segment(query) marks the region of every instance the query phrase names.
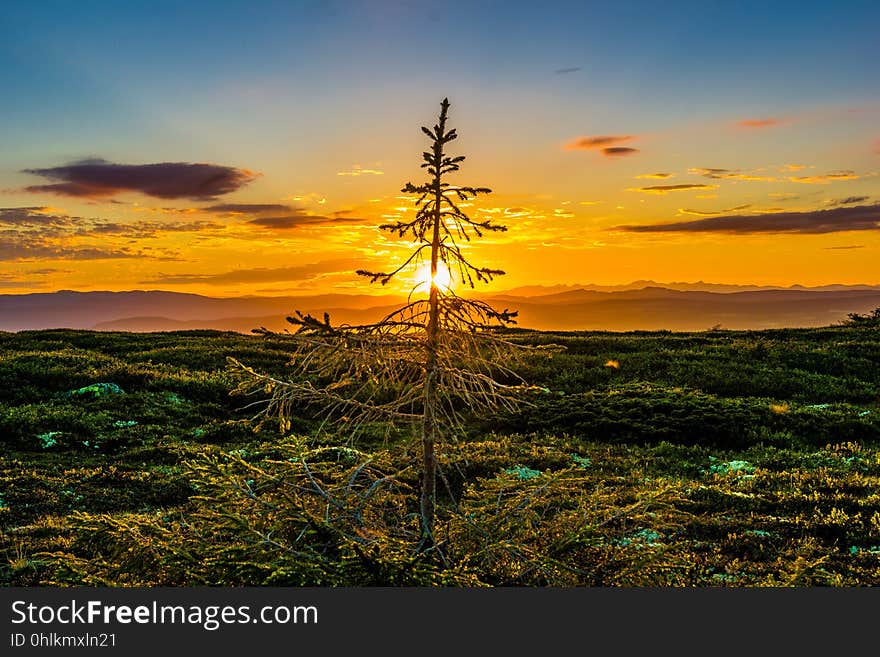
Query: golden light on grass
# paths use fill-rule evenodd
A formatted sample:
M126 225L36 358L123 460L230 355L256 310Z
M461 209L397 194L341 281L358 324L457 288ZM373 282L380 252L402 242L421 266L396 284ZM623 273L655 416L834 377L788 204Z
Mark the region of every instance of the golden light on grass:
M789 403L780 403L782 404L770 403L770 410L777 414L785 414L789 412L790 408Z
M620 365L619 366L619 361L615 360L607 360L605 364L604 365L605 368L619 369Z

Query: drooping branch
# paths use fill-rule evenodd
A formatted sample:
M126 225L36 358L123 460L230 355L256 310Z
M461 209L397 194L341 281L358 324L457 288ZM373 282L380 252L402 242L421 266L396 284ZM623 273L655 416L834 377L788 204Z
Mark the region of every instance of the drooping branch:
M429 180L419 184L407 182L401 191L414 196L415 216L379 225L379 229L413 241L414 249L398 264L384 271L361 269L356 273L384 286L425 259L431 264L427 298L414 298L421 285L414 286L406 303L374 323L334 325L326 312L321 319L298 311L286 319L296 328L290 338L290 381L263 374L233 359L229 364L242 375L240 394L270 396L256 402L258 419L279 418L282 431L290 430L291 418L307 411L351 435L370 425L392 426L410 424L421 429L423 452L420 510L423 550L433 546L433 522L438 464L435 443L461 435L474 415L513 410L526 401L527 395L544 389L532 387L517 373L525 359L548 349L525 346L510 339L502 330L516 323L517 311L497 310L484 301L462 297L436 283L440 265L444 265L454 279L471 288L505 274L501 269L478 265L470 259L463 243L508 229L492 220L469 217L464 204L492 191L485 187L450 184L447 177L459 171L465 157L446 154L445 146L457 138L456 130L446 128L449 104L444 98L437 124L421 128L432 144L421 156Z

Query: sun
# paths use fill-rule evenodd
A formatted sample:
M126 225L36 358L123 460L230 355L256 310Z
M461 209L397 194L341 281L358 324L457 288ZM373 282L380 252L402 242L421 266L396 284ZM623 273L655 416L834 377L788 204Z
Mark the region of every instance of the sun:
M451 273L449 269L443 262L438 263L438 269L434 278L434 282L440 290L445 292L451 290L453 282ZM430 290L431 280L431 266L429 262L423 264L418 270L418 274L416 279L418 287L423 287Z

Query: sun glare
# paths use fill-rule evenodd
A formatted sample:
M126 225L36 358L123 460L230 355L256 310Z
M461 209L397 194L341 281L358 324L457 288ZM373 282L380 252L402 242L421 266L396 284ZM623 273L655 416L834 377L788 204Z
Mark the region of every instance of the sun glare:
M453 281L450 271L444 263L438 263L438 271L434 278L434 282L441 291L447 291L451 290ZM425 263L418 270L417 283L420 288L430 289L431 281L431 268L430 263Z

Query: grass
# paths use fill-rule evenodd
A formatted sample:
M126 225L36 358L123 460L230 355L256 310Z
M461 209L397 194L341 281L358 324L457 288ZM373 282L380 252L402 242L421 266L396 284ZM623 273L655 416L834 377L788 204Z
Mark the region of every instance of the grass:
M244 406L252 401L228 395L235 382L225 365L229 355L260 369L284 375L285 339L206 331L139 334L57 330L0 334L0 585L80 584L141 585L245 584L618 585L756 586L875 585L880 576L880 330L858 325L803 330L603 333L513 333L517 340L565 345L566 352L529 364L524 377L547 390L517 414L473 419L468 434L445 446L441 463L444 479L438 555L413 558L411 542L418 463L417 445L403 437L326 435L315 419L303 415L283 437L269 425L255 431ZM317 476L329 498L347 512L332 516L296 484ZM378 480L393 482L366 502L363 492Z

